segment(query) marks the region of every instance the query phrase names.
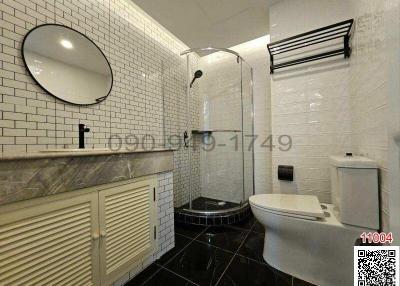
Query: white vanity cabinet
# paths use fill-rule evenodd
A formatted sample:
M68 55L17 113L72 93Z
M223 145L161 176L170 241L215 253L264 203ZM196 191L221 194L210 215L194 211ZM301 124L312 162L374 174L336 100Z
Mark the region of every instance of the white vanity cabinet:
M155 194L156 176L149 176L144 178L99 186L41 198L29 200L0 207L0 285L109 285L155 251L156 247L157 208Z
M157 208L156 203L156 179L149 179L141 181L103 190L99 192L99 214L100 236L100 265L102 281L107 285L111 283L133 268L135 262L139 262L154 251L156 247Z
M56 196L44 199L34 200L1 207L0 216L0 285L77 285L81 283L85 285L99 285L99 262L96 256L99 247L98 240L92 239L99 230L98 217L98 201L96 192L76 197L56 200Z

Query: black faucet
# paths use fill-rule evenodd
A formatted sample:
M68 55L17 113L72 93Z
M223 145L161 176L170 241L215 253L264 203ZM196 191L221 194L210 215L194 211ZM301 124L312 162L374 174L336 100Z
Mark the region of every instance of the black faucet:
M84 149L85 147L84 138L84 134L85 132L89 132L90 130L89 128L85 128L85 125L83 124L79 124L79 147L80 149Z

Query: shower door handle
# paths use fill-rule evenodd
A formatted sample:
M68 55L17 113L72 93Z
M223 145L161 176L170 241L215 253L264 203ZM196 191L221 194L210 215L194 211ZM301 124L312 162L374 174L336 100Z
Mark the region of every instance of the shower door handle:
M188 141L189 137L187 131L185 131L184 134L183 138L184 140L184 146L187 148L189 145Z

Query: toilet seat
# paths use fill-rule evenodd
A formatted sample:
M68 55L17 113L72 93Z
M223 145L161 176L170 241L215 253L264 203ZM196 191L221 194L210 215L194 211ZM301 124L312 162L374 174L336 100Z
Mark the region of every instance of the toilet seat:
M308 195L280 194L263 194L251 196L249 199L250 204L256 207L275 214L284 215L299 218L311 220L316 220L324 217L324 213L316 196Z

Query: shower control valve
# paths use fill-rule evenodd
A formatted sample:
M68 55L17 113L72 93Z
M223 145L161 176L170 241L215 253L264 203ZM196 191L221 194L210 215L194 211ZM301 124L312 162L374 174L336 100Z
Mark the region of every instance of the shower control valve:
M189 145L188 140L189 138L188 133L186 130L184 133L184 138L183 136L184 142L184 146L187 148Z

